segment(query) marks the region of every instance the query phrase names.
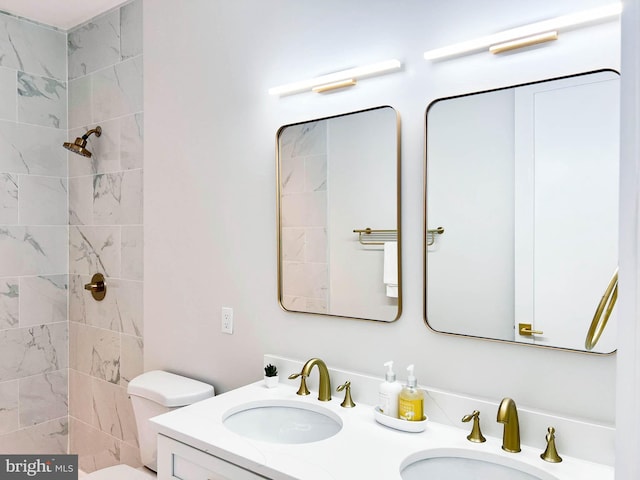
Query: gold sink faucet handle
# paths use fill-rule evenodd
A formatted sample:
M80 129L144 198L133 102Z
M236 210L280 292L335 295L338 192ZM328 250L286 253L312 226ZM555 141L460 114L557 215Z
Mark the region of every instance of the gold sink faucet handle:
M464 416L461 421L466 423L473 419L473 425L471 433L466 437L469 441L477 443L482 443L486 441L486 438L482 434L480 429L479 418L480 412L476 410L472 414Z
M291 380L301 377L301 381L300 386L297 392L297 395L301 395L302 396L311 394L307 387L306 382L307 375L305 375L301 373L296 373L298 374L292 374L287 378Z
M555 443L555 427L549 427L548 432L546 436L547 446L544 452L539 456L544 460L548 462L555 463L562 462L562 458L558 455Z
M346 381L345 383L337 387L337 392L341 392L341 391L345 390L345 396L343 402L341 403L341 407L346 408L352 408L356 406L352 399L351 392L351 381Z

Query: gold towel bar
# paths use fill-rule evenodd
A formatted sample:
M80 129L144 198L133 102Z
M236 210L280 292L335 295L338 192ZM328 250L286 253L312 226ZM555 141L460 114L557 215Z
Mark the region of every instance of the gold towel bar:
M386 242L397 241L397 230L381 229L372 229L368 227L364 229L354 229L353 232L358 234L358 241L363 245L382 245ZM435 242L435 235L442 235L446 230L442 227L438 227L435 229L427 229L427 246L432 246Z
M372 229L368 227L364 229L354 229L353 232L358 234L358 241L363 245L382 245L387 242L397 241L397 230L379 229Z

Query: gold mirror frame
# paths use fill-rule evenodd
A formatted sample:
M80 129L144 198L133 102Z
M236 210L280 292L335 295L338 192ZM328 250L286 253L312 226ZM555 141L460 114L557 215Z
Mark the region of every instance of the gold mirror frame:
M552 345L544 345L532 343L526 343L510 340L437 330L430 325L427 316L428 254L428 247L433 241L433 229L429 229L427 212L428 198L427 172L428 156L428 114L431 107L439 101L454 99L485 93L495 92L503 90L576 77L603 72L612 72L620 76L618 71L611 69L602 69L593 71L558 77L510 86L440 98L431 102L425 110L425 134L423 196L423 320L427 328L434 333L450 336L470 338L494 342L536 347L538 348L558 350L588 355L607 356L614 355L618 349L608 352L595 352L591 351L604 331L617 299L618 287L618 267L616 270L596 310L585 340L585 350ZM521 328L526 325L520 324Z
M276 133L276 216L277 238L277 276L278 302L281 308L287 312L308 313L314 315L322 315L363 320L389 322L395 321L401 316L403 292L402 281L402 251L401 206L401 157L400 134L400 116L392 106L385 105L346 113L293 123L281 126ZM374 248L380 250L378 246L383 244L387 241L397 241L397 298L395 305L395 316L391 318L371 318L365 315L343 314L339 312L308 311L301 309L294 309L288 308L283 301L284 295L284 284L283 221L283 177L282 164L283 156L281 150L280 140L283 133L288 127L297 127L309 124L363 114L389 108L394 113L395 119L395 166L394 170L396 178L393 184L395 188L395 224L395 228L387 229L388 225L360 224L354 224L348 233L353 240L364 249ZM358 180L354 179L354 188L356 188ZM379 280L382 285L382 276ZM369 181L365 178L363 182Z

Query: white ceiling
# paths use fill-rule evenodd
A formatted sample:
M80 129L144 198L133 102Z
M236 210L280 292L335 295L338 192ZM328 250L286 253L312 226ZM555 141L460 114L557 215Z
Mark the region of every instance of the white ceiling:
M126 3L127 0L0 0L0 10L64 30L67 30L84 22L92 18L101 13L121 4Z

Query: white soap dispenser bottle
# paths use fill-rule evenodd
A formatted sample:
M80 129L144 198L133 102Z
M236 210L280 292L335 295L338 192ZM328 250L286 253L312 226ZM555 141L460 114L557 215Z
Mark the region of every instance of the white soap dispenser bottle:
M382 382L379 387L379 407L382 413L394 418L398 418L398 401L400 392L402 389L402 385L396 381L396 376L393 370L393 361L389 361L384 364L388 369L385 375L385 382Z

